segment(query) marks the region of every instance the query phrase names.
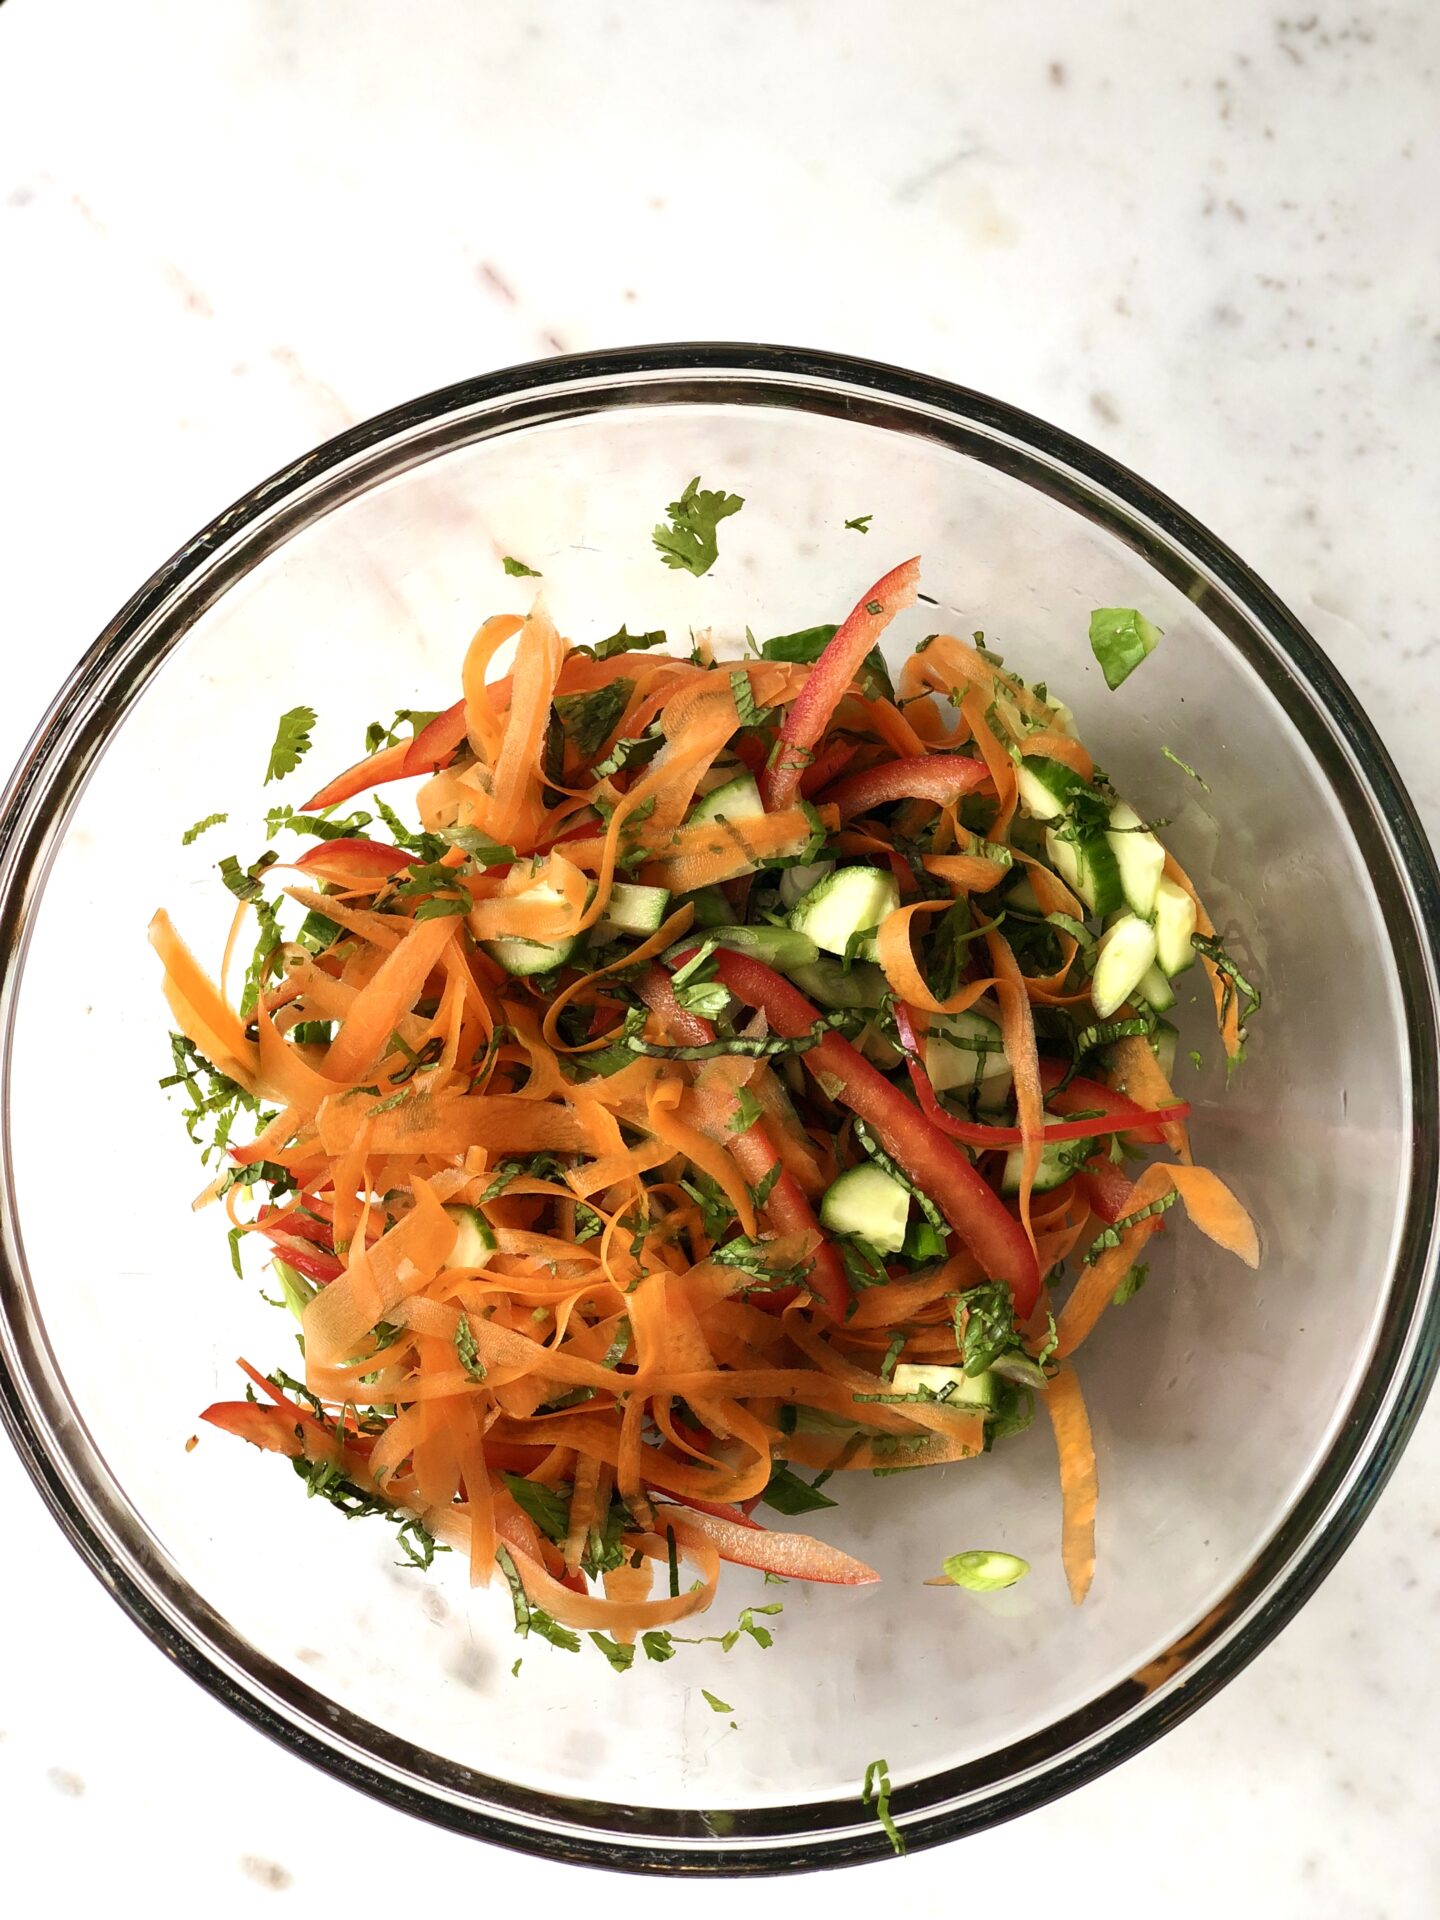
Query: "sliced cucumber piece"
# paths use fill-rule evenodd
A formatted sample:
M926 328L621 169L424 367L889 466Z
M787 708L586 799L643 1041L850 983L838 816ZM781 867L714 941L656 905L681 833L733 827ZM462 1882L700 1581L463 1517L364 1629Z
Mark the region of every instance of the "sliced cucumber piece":
M451 1252L442 1264L445 1269L477 1269L485 1267L497 1247L496 1237L481 1211L475 1207L460 1205L447 1205L444 1210L457 1227L456 1239Z
M573 935L554 942L541 942L515 937L506 937L483 942L484 950L509 974L520 976L546 972L567 960L575 949L579 936ZM516 896L519 900L558 904L564 899L557 889L542 883Z
M718 819L739 820L758 817L764 813L764 806L755 779L747 772L713 789L696 802L689 817L692 824Z
M781 871L779 877L779 891L781 902L787 910L796 906L835 870L833 860L801 864Z
M821 1222L833 1232L857 1236L882 1253L899 1253L905 1240L911 1198L905 1187L876 1165L867 1163L843 1172L822 1197L819 1210Z
M705 927L703 934L704 939L765 961L769 966L786 971L818 960L818 948L809 936L792 928L763 925L718 924ZM693 930L667 951L667 959L694 948L696 935Z
M1011 1087L1011 1070L1004 1051L1000 1027L995 1021L973 1010L958 1014L929 1016L922 1046L926 1070L936 1091L955 1091L974 1095L980 1108L1003 1106Z
M601 941L621 936L644 936L656 932L663 922L670 898L669 890L635 883L618 883L613 886L606 909L595 930L596 936Z
M810 998L831 1009L862 1008L880 1008L888 989L884 975L878 967L860 962L847 969L838 961L826 955L820 955L811 962L785 969L796 986Z
M1057 819L1064 815L1071 793L1087 784L1073 770L1056 761L1043 756L1027 756L1017 765L1016 776L1021 805L1030 816L1043 821Z
M1194 965L1195 953L1191 940L1196 928L1196 909L1194 901L1186 891L1170 880L1162 878L1157 889L1155 908L1158 964L1167 976L1174 977Z
M1045 835L1046 856L1058 875L1093 913L1103 916L1122 906L1124 897L1118 862L1107 835L1100 831L1083 834L1078 840L1063 838L1054 828L1047 828Z
M1119 801L1111 810L1105 838L1115 858L1125 903L1137 916L1148 920L1154 916L1157 892L1164 869L1165 851L1157 838L1144 827L1144 823L1128 804Z
M1163 1013L1172 1009L1176 1003L1176 996L1167 977L1157 964L1150 967L1139 983L1138 993L1153 1012Z
M1022 912L1041 915L1044 911L1027 873L1022 870L1017 878L1007 889L1004 897L1006 906L1012 906Z
M1155 1054L1159 1065L1167 1080L1173 1085L1175 1063L1179 1038L1178 1031L1172 1023L1161 1019L1149 1038L1151 1047Z
M832 873L790 912L790 927L809 936L821 950L844 956L856 935L876 929L882 920L899 906L898 886L890 871L857 865ZM862 958L874 958L874 939L866 941L859 951Z
M1072 1175L1071 1153L1074 1143L1051 1142L1043 1145L1032 1188L1034 1192L1049 1192L1061 1184ZM1007 1154L1002 1174L1002 1192L1009 1194L1020 1192L1024 1148L1017 1147Z
M896 1392L915 1393L924 1387L948 1404L970 1408L995 1406L998 1399L998 1379L990 1370L971 1377L958 1367L901 1363L895 1367L891 1382Z
M1096 949L1097 958L1090 988L1093 1007L1099 1020L1109 1019L1131 995L1154 964L1156 956L1156 938L1154 926L1132 914L1124 914L1102 937Z

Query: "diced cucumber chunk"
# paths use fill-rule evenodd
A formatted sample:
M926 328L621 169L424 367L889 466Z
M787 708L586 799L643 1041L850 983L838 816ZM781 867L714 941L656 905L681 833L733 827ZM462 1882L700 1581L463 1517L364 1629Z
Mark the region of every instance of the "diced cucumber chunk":
M1169 879L1162 878L1157 889L1155 908L1158 964L1167 976L1174 977L1193 965L1196 955L1191 942L1196 929L1196 906L1190 894Z
M1155 911L1157 892L1164 869L1165 850L1156 837L1145 828L1142 820L1127 803L1119 802L1111 810L1105 839L1115 859L1124 900L1130 910L1143 919L1151 919Z
M875 1164L867 1163L843 1172L822 1197L819 1210L821 1222L835 1233L858 1236L881 1253L899 1253L905 1240L911 1198L906 1188Z
M1093 1008L1100 1020L1109 1019L1131 995L1154 964L1156 956L1156 938L1154 926L1132 914L1125 914L1103 935L1096 950L1097 956L1090 989Z
M864 941L858 949L850 945L857 935L873 932L899 904L898 886L890 871L857 865L832 873L790 912L790 927L809 936L820 949L842 956L858 952L860 957L874 959L874 938Z
M837 960L827 955L819 955L810 962L785 968L793 983L811 999L830 1009L877 1009L882 1005L888 988L885 978L879 967L859 962L847 969Z
M1139 983L1138 993L1153 1012L1163 1013L1172 1009L1176 1003L1176 996L1167 977L1157 964L1150 967Z
M1006 889L1005 905L1026 913L1041 915L1044 911L1027 873L1021 870L1018 878Z
M898 1393L916 1393L926 1388L947 1404L969 1409L995 1406L998 1399L998 1379L990 1370L971 1376L958 1367L901 1363L895 1367L891 1382Z
M764 806L755 779L747 772L713 789L696 802L690 814L692 824L718 819L739 820L758 817L764 813Z
M1047 828L1045 835L1046 856L1056 872L1092 913L1104 916L1120 907L1125 901L1118 862L1106 834L1098 830L1080 835L1078 839L1065 838L1054 828Z
M484 949L506 972L518 976L547 972L569 958L577 943L578 936L573 935L554 942L540 942L518 937L504 937L483 942ZM559 904L563 901L562 893L547 884L541 883L516 896L517 900Z
M1032 1187L1035 1192L1051 1191L1068 1179L1074 1170L1071 1161L1074 1143L1051 1142L1043 1144ZM1023 1161L1023 1148L1017 1146L1007 1154L1002 1173L1002 1191L1008 1194L1019 1193Z
M813 891L817 885L833 872L835 863L831 861L821 861L798 865L782 870L779 877L779 892L782 903L787 910L795 907Z
M606 909L595 930L598 939L603 940L623 936L643 936L656 932L663 922L670 897L668 890L636 883L617 883L613 887Z
M479 1208L461 1205L447 1205L444 1210L457 1227L456 1239L452 1250L442 1264L445 1269L477 1269L485 1267L498 1246L495 1235Z
M1087 784L1072 769L1044 756L1027 756L1017 765L1016 774L1020 803L1028 815L1042 821L1053 821L1063 816L1071 793Z
M1010 1092L1011 1074L998 1023L973 1010L957 1014L928 1016L922 1048L926 1071L937 1091L958 1091L966 1095L973 1094L980 1108L1003 1106Z
M1174 1071L1179 1038L1178 1031L1172 1023L1162 1019L1149 1037L1149 1042L1159 1065L1167 1080L1173 1085Z

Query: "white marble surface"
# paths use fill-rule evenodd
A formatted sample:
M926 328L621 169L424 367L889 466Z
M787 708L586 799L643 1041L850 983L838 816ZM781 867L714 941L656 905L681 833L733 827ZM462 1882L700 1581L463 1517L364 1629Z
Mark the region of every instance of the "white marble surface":
M1240 549L1309 623L1368 706L1434 832L1439 822L1435 446L1440 443L1439 14L1433 7L1114 4L733 0L729 5L391 0L10 0L0 12L0 536L4 584L0 761L9 764L60 679L124 596L182 539L264 473L346 422L468 373L557 350L682 337L778 339L858 351L947 375L1018 402L1100 444L1165 487ZM1359 1541L1305 1612L1223 1696L1141 1758L1054 1806L956 1848L831 1878L821 1892L844 1915L879 1896L907 1915L1042 1895L1074 1914L1423 1916L1440 1909L1435 1704L1440 1676L1440 1409L1433 1409ZM0 1594L0 1780L11 1900L67 1913L130 1888L157 1912L224 1916L357 1899L377 1910L453 1897L483 1865L486 1902L559 1898L618 1913L630 1887L477 1849L353 1798L223 1713L152 1651L78 1564L9 1454L0 1454L9 1566ZM793 1887L687 1888L686 1907L789 1911Z

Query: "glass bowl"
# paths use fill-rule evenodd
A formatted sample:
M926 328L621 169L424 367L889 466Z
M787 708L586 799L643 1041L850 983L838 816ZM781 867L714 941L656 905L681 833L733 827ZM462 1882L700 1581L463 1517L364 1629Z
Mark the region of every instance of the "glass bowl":
M895 1817L913 1848L1011 1816L1083 1781L1163 1733L1255 1655L1311 1591L1361 1522L1411 1428L1436 1361L1437 871L1382 746L1314 643L1236 557L1146 484L1067 436L982 396L877 365L773 348L687 345L551 361L475 379L359 426L262 484L165 565L123 609L71 677L14 777L0 831L4 1135L0 1389L12 1439L78 1550L147 1634L253 1724L366 1791L437 1822L548 1856L639 1870L773 1871L868 1859L888 1846L858 1794L867 1762L888 1759ZM1099 1575L1083 1609L1070 1607L1058 1561L1058 1492L1045 1422L980 1463L858 1485L814 1526L879 1566L884 1583L859 1594L726 1576L722 1609L782 1599L773 1648L699 1646L620 1676L598 1657L516 1642L503 1592L470 1593L453 1558L426 1575L398 1567L392 1531L305 1500L288 1467L212 1431L187 1452L201 1406L236 1393L235 1355L285 1364L293 1326L232 1275L219 1216L188 1207L199 1180L178 1113L159 1092L168 1023L144 926L162 902L203 955L217 954L229 916L213 861L261 844L261 813L357 755L366 722L452 698L463 647L482 615L524 602L500 556L537 567L561 629L580 641L632 624L776 633L839 617L874 576L917 551L933 601L901 618L900 647L934 628L981 629L1020 671L1061 689L1111 777L1155 816L1266 992L1245 1063L1229 1089L1190 975L1182 1039L1198 1149L1254 1210L1265 1258L1253 1276L1183 1228L1164 1237L1144 1293L1110 1317L1082 1356L1100 1456ZM648 530L694 473L746 497L703 580L661 568ZM1136 604L1166 631L1159 653L1117 693L1106 692L1085 640L1090 607ZM922 1585L944 1552L1006 1547L1034 1563L1029 1581L988 1599ZM319 710L314 754L294 781L258 789L278 713L303 702ZM181 829L215 810L230 822L186 848ZM1205 775L1207 791L1162 756L1164 746Z

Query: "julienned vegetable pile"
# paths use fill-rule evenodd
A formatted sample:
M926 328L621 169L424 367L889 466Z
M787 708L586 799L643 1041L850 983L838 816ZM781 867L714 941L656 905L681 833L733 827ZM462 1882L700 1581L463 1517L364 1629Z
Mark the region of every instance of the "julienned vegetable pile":
M1201 958L1232 1060L1258 998L1226 953L1183 871L1092 762L1060 701L1011 675L981 642L930 634L890 684L876 643L919 588L914 559L879 579L841 625L781 636L721 665L703 640L678 659L655 631L568 646L542 607L488 619L469 648L455 705L372 729L369 757L269 824L316 840L283 868L274 850L222 874L262 933L236 1004L194 960L163 912L152 923L194 1135L208 1120L233 1242L260 1235L303 1332L304 1381L247 1367L247 1398L207 1408L210 1423L290 1459L311 1488L353 1513L390 1512L411 1557L427 1564L438 1543L467 1554L473 1582L508 1581L519 1627L573 1649L586 1629L615 1665L670 1655L672 1629L710 1606L723 1560L791 1579L856 1584L879 1576L838 1548L754 1518L759 1502L789 1517L832 1505L831 1476L897 1473L979 1457L1046 1410L1059 1448L1064 1568L1077 1603L1092 1578L1096 1464L1074 1356L1106 1307L1141 1284L1140 1254L1178 1195L1199 1229L1253 1267L1256 1234L1228 1188L1190 1158L1186 1103L1172 1091L1174 977ZM1091 625L1097 655L1122 678L1159 636L1137 613L1108 608ZM414 781L415 832L377 794L372 814L337 812L372 788ZM294 767L315 717L303 707L284 717L270 771ZM966 1552L946 1563L956 1584L1000 1585L1024 1563L977 1574ZM282 897L306 917L283 932ZM511 640L511 671L487 677Z

